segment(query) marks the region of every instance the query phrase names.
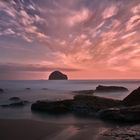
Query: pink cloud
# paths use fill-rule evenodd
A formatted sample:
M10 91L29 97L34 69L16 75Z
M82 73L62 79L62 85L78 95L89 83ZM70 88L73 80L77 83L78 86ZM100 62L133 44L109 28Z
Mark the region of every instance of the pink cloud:
M140 13L140 4L136 5L138 6L135 6L131 9L132 13L136 14Z
M126 31L132 30L132 29L140 24L140 15L136 15L132 16L126 24Z
M131 37L136 34L136 31L132 32L131 32L127 34L126 34L120 38L125 39Z
M79 11L76 11L71 14L66 20L66 21L69 26L73 26L84 21L88 19L90 15L90 11L88 9L84 8Z
M118 9L115 5L111 5L113 6L108 7L104 10L102 15L104 19L109 18L113 16L117 13Z

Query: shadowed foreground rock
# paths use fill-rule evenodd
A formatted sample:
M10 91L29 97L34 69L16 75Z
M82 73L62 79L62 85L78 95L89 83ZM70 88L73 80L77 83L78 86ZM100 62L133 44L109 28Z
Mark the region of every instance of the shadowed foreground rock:
M118 86L108 86L98 85L100 86L96 87L95 92L124 92L128 91L128 89L124 87Z
M102 109L103 109L120 105L120 101L116 100L108 99L100 97L95 96L77 95L73 98L75 99L70 100L54 101L37 101L36 103L32 104L31 109L34 110L39 111L43 111L47 113L67 113L82 114L86 116L86 115L88 116L95 115L96 112Z
M124 107L116 108L111 108L104 110L103 109L100 113L100 117L107 120L116 120L120 121L133 122L140 122L140 87L138 88L133 91L122 101L122 106Z
M93 115L99 111L103 109L109 108L111 107L115 107L120 105L121 101L112 99L105 98L96 96L90 96L82 95L78 95L74 97L73 104L73 110L75 113L79 113L85 115L91 115L89 116Z
M140 87L138 88L133 91L125 98L124 97L123 103L125 106L129 106L140 105Z
M102 119L109 120L117 121L134 122L139 122L140 120L140 105L136 106L128 107L114 108L113 108L102 110L99 114Z
M65 100L61 101L37 101L37 102L32 104L31 109L33 110L49 113L56 114L61 113L59 114L63 113L67 113L71 111L71 107L72 107L73 100Z
M49 80L68 80L68 79L67 75L64 74L59 71L56 71L52 72L49 76Z

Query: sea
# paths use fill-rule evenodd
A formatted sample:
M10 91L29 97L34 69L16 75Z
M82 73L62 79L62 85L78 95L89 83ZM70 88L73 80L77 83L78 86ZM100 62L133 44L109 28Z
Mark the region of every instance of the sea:
M74 95L73 91L84 90L94 90L98 85L115 86L122 86L126 87L130 91L126 92L105 93L102 93L94 94L98 96L122 100L123 99L134 90L140 86L140 80L3 80L1 81L0 82L0 88L4 89L4 93L0 94L0 105L10 104L12 101L8 100L12 97L18 97L22 99L22 100L26 100L30 102L30 103L23 107L0 107L0 119L26 119L44 121L63 123L71 122L72 123L82 121L86 119L84 118L76 118L78 117L71 114L70 114L62 116L51 116L47 114L43 113L36 113L31 111L31 104L37 101L38 100L55 100L72 99ZM88 119L88 121L93 121L92 119Z

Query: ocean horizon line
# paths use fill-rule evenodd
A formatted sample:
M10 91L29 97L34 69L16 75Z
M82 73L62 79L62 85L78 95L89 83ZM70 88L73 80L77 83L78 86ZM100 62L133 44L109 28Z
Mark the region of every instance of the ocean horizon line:
M0 81L98 81L96 80L101 81L116 81L114 80L119 81L124 81L122 80L126 81L124 80L128 81L131 80L129 81L133 80L131 81L140 81L140 79L75 79L61 80L55 80L41 79L0 79Z

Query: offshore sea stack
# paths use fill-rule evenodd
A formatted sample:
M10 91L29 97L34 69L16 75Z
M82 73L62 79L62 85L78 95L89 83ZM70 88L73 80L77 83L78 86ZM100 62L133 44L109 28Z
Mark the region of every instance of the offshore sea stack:
M56 71L52 72L49 76L49 80L68 80L68 76L59 71Z

